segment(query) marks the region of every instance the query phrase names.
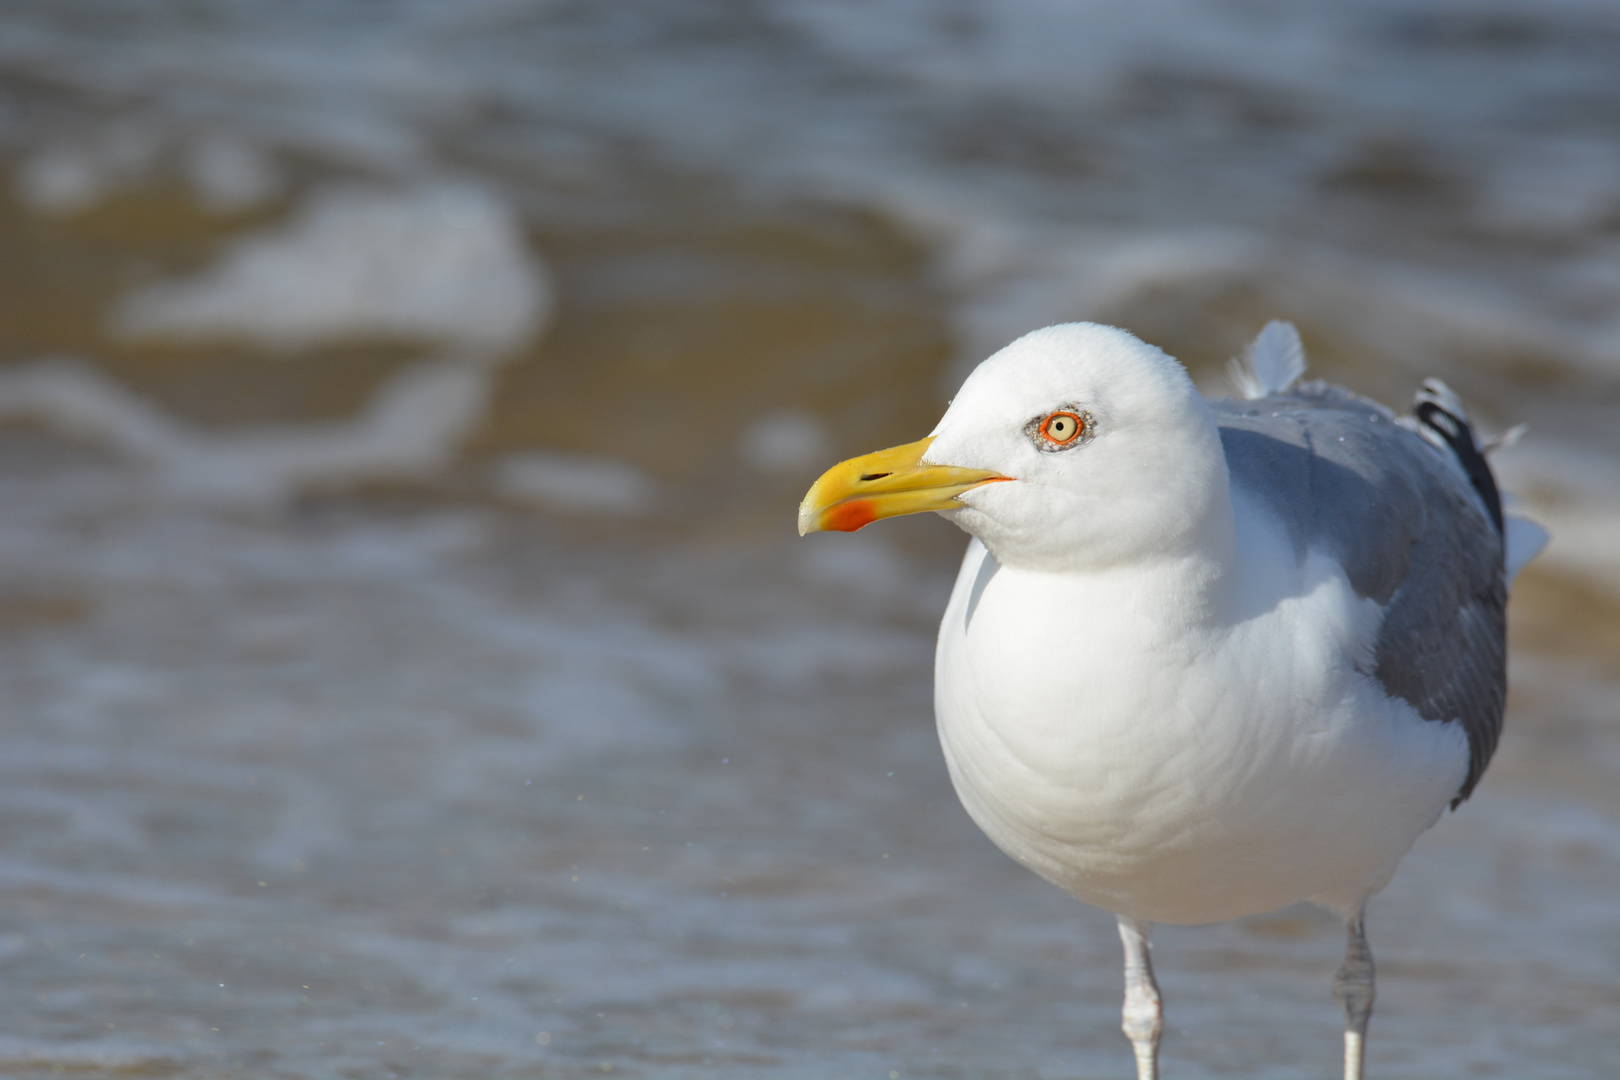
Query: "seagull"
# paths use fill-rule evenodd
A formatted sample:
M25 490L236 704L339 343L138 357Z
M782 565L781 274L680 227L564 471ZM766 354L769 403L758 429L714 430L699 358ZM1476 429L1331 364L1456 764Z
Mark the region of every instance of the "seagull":
M1083 901L1115 914L1125 952L1123 1030L1133 1046L1139 1080L1156 1080L1164 1011L1149 956L1152 923L1206 924L1314 900L1345 919L1348 947L1332 988L1345 1013L1344 1077L1361 1080L1375 976L1362 913L1421 833L1472 794L1499 740L1505 697L1504 607L1510 578L1546 543L1546 532L1504 505L1460 399L1438 379L1424 382L1409 416L1325 382L1300 383L1305 357L1294 326L1270 322L1233 372L1243 399L1206 400L1178 361L1121 329L1084 322L1030 332L977 366L928 438L839 463L815 481L799 509L799 531L852 531L883 518L932 510L972 536L938 632L934 712L950 779L969 816L1010 857Z

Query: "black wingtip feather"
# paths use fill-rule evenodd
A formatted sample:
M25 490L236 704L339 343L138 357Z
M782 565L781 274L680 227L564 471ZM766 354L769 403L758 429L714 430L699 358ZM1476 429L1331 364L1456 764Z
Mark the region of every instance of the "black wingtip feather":
M1414 414L1420 423L1444 442L1457 458L1472 486L1479 495L1499 536L1503 534L1504 525L1500 494L1485 456L1477 444L1467 417L1443 403L1442 395L1425 384L1424 390L1418 394L1414 405ZM1444 390L1444 397L1451 397L1449 390Z
M1425 380L1415 399L1413 413L1420 429L1430 442L1449 449L1465 474L1501 539L1505 533L1500 494L1489 465L1474 435L1466 410L1457 395L1439 379ZM1500 732L1503 699L1505 695L1505 672L1500 661L1503 653L1501 610L1506 582L1498 575L1495 586L1493 627L1483 629L1494 632L1497 660L1494 683L1488 689L1491 702L1474 702L1475 708L1464 712L1463 719L1471 754L1467 776L1450 805L1453 811L1470 796L1494 753ZM1467 632L1467 624L1457 627L1459 632Z

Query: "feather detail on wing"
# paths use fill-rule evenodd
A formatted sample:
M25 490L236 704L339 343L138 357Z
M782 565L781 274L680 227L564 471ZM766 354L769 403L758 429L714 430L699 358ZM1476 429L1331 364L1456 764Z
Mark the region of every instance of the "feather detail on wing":
M1322 383L1304 383L1283 394L1248 403L1212 401L1233 483L1266 504L1291 536L1299 558L1314 548L1339 561L1355 593L1384 609L1366 674L1390 697L1404 700L1425 721L1461 724L1469 743L1469 767L1456 799L1466 799L1489 762L1500 734L1505 691L1504 580L1503 542L1481 485L1496 493L1487 471L1477 482L1457 458L1452 444L1478 455L1465 421L1448 410L1435 418L1441 430L1423 434L1424 420L1397 418L1381 405ZM1439 408L1442 394L1423 398Z

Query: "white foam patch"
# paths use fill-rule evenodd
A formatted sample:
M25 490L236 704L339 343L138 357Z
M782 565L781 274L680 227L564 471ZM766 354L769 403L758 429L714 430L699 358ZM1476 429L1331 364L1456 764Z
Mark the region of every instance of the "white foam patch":
M344 186L322 191L282 229L243 240L213 267L193 278L144 287L123 299L110 318L114 331L128 338L241 338L277 350L355 339L428 340L495 352L509 352L534 338L543 328L553 304L545 270L527 247L521 225L510 209L487 190L468 184L449 184L401 192Z
M270 155L251 143L231 137L212 137L200 140L187 149L184 165L187 178L202 205L212 212L226 214L244 211L261 205L280 194L284 180Z
M939 238L949 245L941 265L944 276L961 298L953 313L963 345L957 362L945 376L952 392L978 360L1034 327L1075 320L1096 319L1153 290L1174 287L1218 288L1222 283L1256 274L1267 251L1262 237L1233 229L1203 229L1149 234L1083 230L1026 231L1009 223L998 229L955 229Z
M23 205L37 213L49 215L69 215L91 209L117 187L146 176L161 145L154 132L136 123L119 123L87 139L51 143L24 160L18 168L14 189Z
M741 439L741 448L744 458L750 466L761 472L773 474L799 473L809 469L817 471L831 465L831 443L823 426L815 416L802 410L781 410L762 416L746 428Z
M44 151L25 161L18 170L16 181L16 194L25 206L39 213L64 215L87 209L100 201L108 188L107 177L90 156L72 149L61 148Z
M508 456L495 465L493 479L497 491L506 497L563 512L630 515L647 512L656 497L656 486L650 477L628 464L610 459L555 452L527 452Z
M385 382L359 416L347 422L267 428L222 434L198 431L174 419L86 363L51 359L0 374L0 416L26 417L105 444L152 466L159 491L188 500L242 504L272 504L311 488L343 486L369 480L417 478L437 471L452 461L457 447L485 416L492 373L486 363L449 359L407 367Z
M1607 379L1620 345L1620 320L1558 319L1533 297L1515 293L1484 277L1387 263L1319 245L1278 245L1262 234L1224 227L1149 233L1078 229L1028 230L1008 220L995 227L919 221L912 207L913 220L928 228L942 248L941 276L959 297L952 313L962 348L941 382L951 392L979 360L1034 327L1079 319L1111 320L1138 303L1163 303L1161 294L1177 295L1199 305L1231 289L1264 294L1270 309L1331 336L1348 351L1423 377L1473 366L1507 370L1523 356L1555 356ZM1569 293L1584 292L1594 307L1610 311L1617 287L1612 267L1596 260L1569 270Z

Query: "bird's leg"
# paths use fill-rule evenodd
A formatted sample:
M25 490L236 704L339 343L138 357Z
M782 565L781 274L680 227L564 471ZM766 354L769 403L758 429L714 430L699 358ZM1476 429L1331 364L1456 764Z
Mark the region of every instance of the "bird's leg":
M1333 986L1334 997L1342 1006L1346 1015L1344 1067L1344 1080L1363 1080L1365 1038L1375 998L1374 963L1366 941L1363 914L1359 911L1347 923L1348 939L1345 960L1335 978Z
M1138 1080L1158 1080L1157 1053L1163 1026L1162 999L1152 971L1149 940L1152 923L1120 916L1117 923L1125 954L1124 972L1125 984L1122 1030L1131 1041L1136 1059Z

